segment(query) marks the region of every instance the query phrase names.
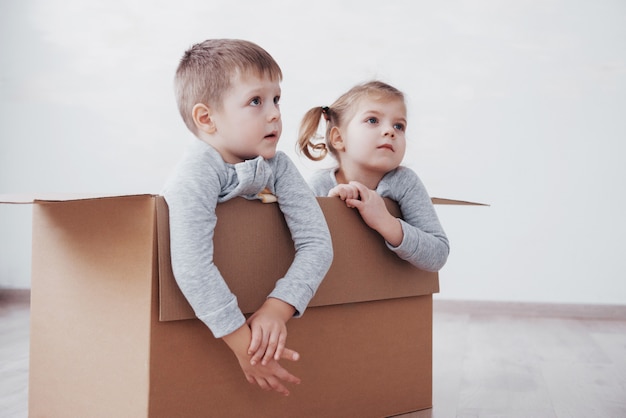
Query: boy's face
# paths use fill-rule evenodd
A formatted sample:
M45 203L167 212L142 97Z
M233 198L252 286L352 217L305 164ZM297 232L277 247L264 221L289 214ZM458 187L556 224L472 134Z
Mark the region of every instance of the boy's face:
M226 162L234 164L261 156L266 159L274 157L279 138L282 132L282 123L279 102L281 91L279 81L253 75L245 74L235 76L232 82L230 90L224 94L221 109L213 111L212 118L216 128L215 133L211 139L211 143L220 153Z

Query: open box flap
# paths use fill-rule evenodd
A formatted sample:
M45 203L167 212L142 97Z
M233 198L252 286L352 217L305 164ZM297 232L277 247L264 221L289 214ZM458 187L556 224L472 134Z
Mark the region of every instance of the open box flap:
M39 201L46 202L56 202L77 200L94 199L110 198L128 196L154 196L156 195L143 193L137 194L121 194L75 193L21 193L19 194L0 194L0 204L31 204ZM452 205L489 206L488 204L444 198L432 197L431 200L435 205Z
M438 274L420 270L399 258L387 248L382 237L365 224L356 210L348 208L337 198L317 198L327 219L333 240L334 260L329 271L308 307L360 302L431 294L439 291ZM218 220L214 237L214 261L233 293L237 295L240 308L245 313L251 313L257 310L274 287L276 281L286 273L294 257L294 246L287 226L277 204L265 204L240 198L236 198L217 205L216 211ZM194 313L177 286L171 269L169 249L169 231L167 205L163 197L157 197L158 238L160 294L160 320L165 321L195 318ZM391 211L399 212L395 203L387 201Z
M31 193L9 194L0 194L0 203L5 204L32 204L38 202L58 202L84 200L95 199L101 199L134 196L155 196L152 194L119 194L85 193Z
M433 197L432 196L431 200L433 204L438 205L451 205L474 206L491 206L487 204L468 201L459 200L443 198Z

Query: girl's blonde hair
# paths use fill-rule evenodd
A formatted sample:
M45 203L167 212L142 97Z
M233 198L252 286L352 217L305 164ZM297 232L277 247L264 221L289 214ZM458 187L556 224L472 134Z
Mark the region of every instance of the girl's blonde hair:
M329 152L336 157L336 151L330 143L329 139L331 129L336 126L340 127L351 118L356 110L356 105L364 98L370 98L376 100L387 100L392 99L405 101L404 94L394 87L381 81L374 80L357 85L342 95L330 107L322 106L314 107L305 113L300 125L297 146L298 150L308 158L314 161L321 161ZM322 117L326 122L326 126L324 138L317 134Z
M179 111L187 127L195 134L196 130L192 115L192 109L196 104L201 103L221 109L224 94L230 89L233 78L236 74L266 76L273 80L282 81L282 73L280 67L269 53L259 46L249 41L234 39L210 39L201 43L195 44L185 52L179 63L176 73L174 83L175 93Z

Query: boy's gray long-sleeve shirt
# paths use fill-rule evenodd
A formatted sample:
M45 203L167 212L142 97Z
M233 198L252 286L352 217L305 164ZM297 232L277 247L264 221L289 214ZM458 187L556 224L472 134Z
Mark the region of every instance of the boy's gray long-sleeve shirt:
M190 146L182 160L164 187L163 194L168 205L170 217L170 241L172 266L175 278L181 290L194 310L196 316L208 326L217 339L234 332L245 323L245 318L238 306L236 297L230 290L213 261L213 237L217 219L215 212L217 204L239 196L249 199L258 199L257 194L267 188L276 196L292 236L296 252L294 261L283 278L278 278L275 288L268 297L274 297L290 304L296 308L296 316L301 316L328 270L332 261L332 242L324 215L308 185L287 155L279 151L272 159L266 160L260 157L234 165L225 163L216 149L197 139Z
M431 200L424 185L415 172L407 167L401 166L385 174L375 190L380 196L388 198L398 203L402 214L400 221L403 232L403 239L399 246L394 247L387 243L387 247L393 251L401 258L408 261L420 269L428 271L438 271L445 265L449 252L449 241L441 225ZM316 196L327 196L329 191L338 184L335 175L336 169L319 170L310 179L309 183Z

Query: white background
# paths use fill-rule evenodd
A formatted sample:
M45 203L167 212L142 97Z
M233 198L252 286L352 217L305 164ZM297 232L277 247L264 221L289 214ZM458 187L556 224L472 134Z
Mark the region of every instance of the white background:
M257 42L274 56L284 71L282 106L284 129L279 148L290 154L307 177L316 166L302 160L293 150L299 121L309 107L328 104L354 84L377 77L405 91L409 101L409 147L404 163L418 172L432 196L487 202L491 207L436 207L453 247L448 263L440 273L442 299L608 304L626 304L626 259L624 255L626 179L624 156L626 136L626 2L619 0L575 0L375 1L369 0L267 1L27 0L0 0L0 193L36 192L157 193L191 137L177 114L171 83L178 59L191 44L214 37L242 38ZM0 287L27 288L30 282L30 206L0 205Z

